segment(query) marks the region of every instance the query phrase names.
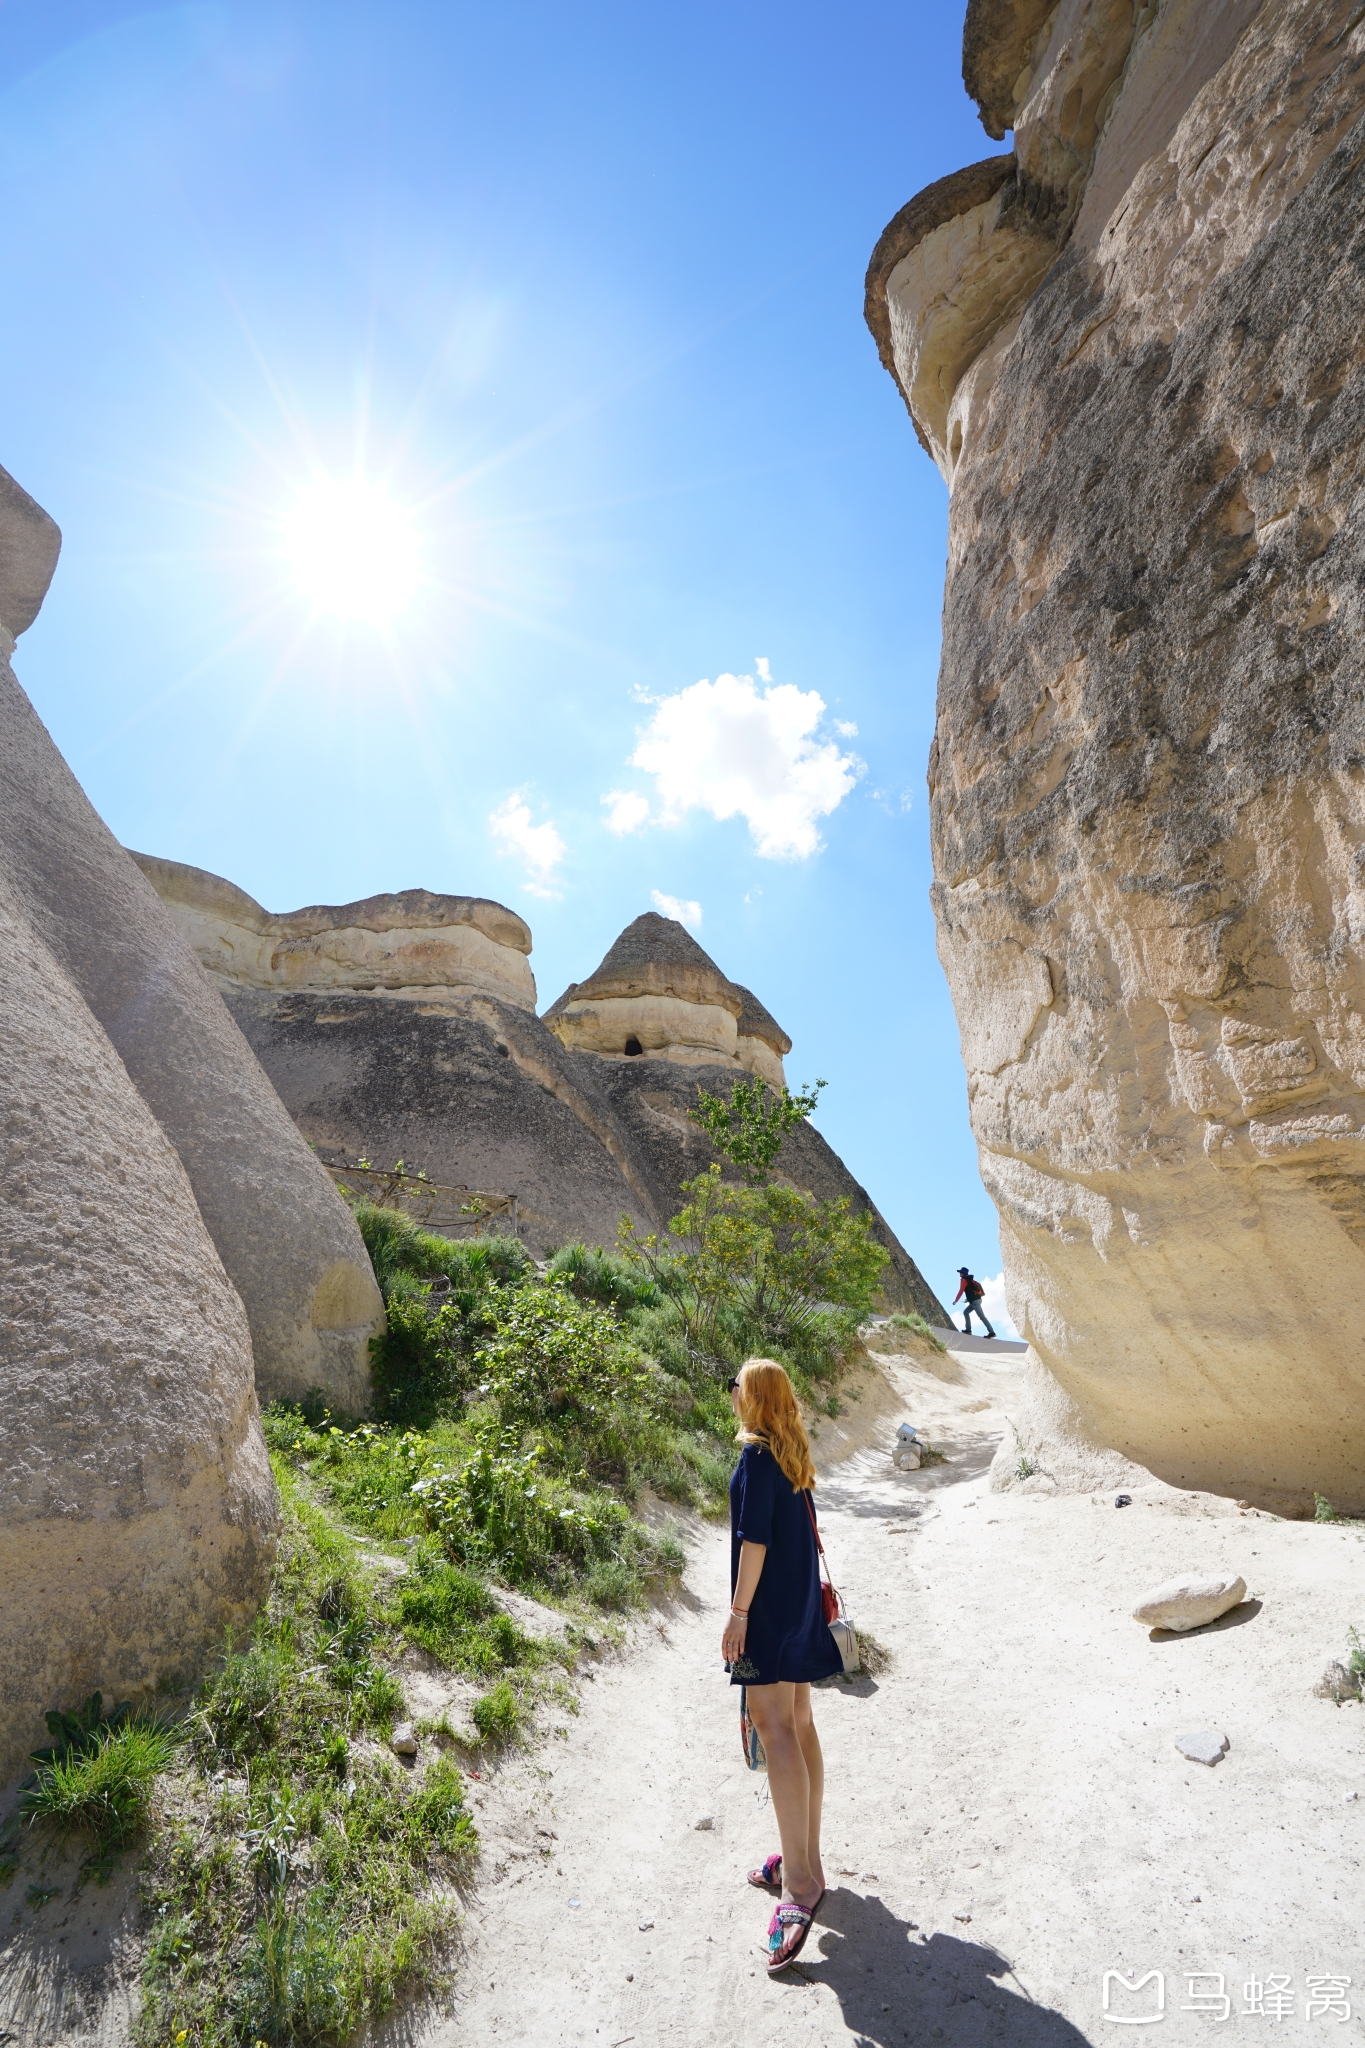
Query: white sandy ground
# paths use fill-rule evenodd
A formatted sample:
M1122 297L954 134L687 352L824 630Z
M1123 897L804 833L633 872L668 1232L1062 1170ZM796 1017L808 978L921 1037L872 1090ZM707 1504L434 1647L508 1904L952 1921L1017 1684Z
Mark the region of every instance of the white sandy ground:
M1104 1972L1162 1973L1158 2041L1360 2042L1365 2011L1365 1708L1316 1699L1312 1688L1353 1622L1365 1629L1365 1531L1286 1522L1154 1485L1119 1511L1111 1498L991 1495L985 1479L1017 1377L1021 1351L954 1337L950 1358L881 1361L841 1417L820 1422L821 1516L835 1574L859 1623L891 1658L878 1676L816 1692L828 1766L827 1895L799 1966L769 1982L760 1951L771 1903L744 1884L744 1871L778 1846L764 1779L746 1772L718 1643L729 1586L726 1530L692 1523L683 1590L583 1679L579 1714L550 1713L544 1739L483 1772L469 1787L484 1844L449 2015L408 2015L382 2030L384 2048L560 2048L816 2048L816 2044L1000 2044L1029 2048L1133 2039L1121 2028L1154 2012L1158 1982L1103 1998ZM111 1887L32 1913L0 1901L0 2048L123 2048L131 2027L136 1881L124 1872ZM1156 1639L1128 1617L1139 1595L1178 1570L1239 1570L1252 1596L1238 1613L1193 1636ZM892 1472L888 1446L901 1419L925 1426L948 1460L911 1475ZM1351 2019L1307 2018L1307 1975L1349 1976ZM1231 1749L1213 1770L1183 1760L1174 1736L1204 1726L1222 1730ZM1292 2013L1245 2013L1244 1985L1288 1978ZM1231 2017L1190 2010L1190 1972L1209 1995L1222 1975ZM407 1674L417 1711L434 1712L438 1679Z
M839 2042L1052 2045L1123 2039L1165 1993L1157 2040L1348 2041L1364 2038L1365 1709L1315 1699L1312 1688L1352 1622L1365 1624L1365 1555L1360 1532L1239 1513L1234 1503L1151 1488L1122 1510L1111 1499L991 1495L984 1484L1020 1355L954 1344L960 1380L945 1382L912 1364L882 1361L895 1397L868 1386L871 1428L823 1426L819 1454L871 1437L827 1470L817 1495L835 1574L858 1621L891 1655L880 1676L815 1695L828 1768L827 1895L800 1966L770 1982L759 1953L771 1904L744 1884L744 1871L778 1846L765 1786L741 1762L735 1703L716 1654L728 1588L728 1536L719 1529L693 1531L683 1595L601 1668L561 1735L472 1790L486 1846L453 2015L423 2030L424 2048L585 2043L602 2048L803 2048ZM1128 1616L1141 1592L1178 1571L1233 1569L1245 1575L1251 1598L1238 1614L1193 1636L1155 1639ZM886 1448L897 1419L926 1423L950 1462L895 1475ZM1350 1976L1351 2020L1307 2016L1307 1975ZM1213 1726L1229 1737L1229 1754L1213 1769L1185 1762L1173 1745L1180 1731ZM1293 2015L1246 2013L1246 1984L1288 1977ZM1190 1972L1202 1997L1223 1978L1232 2013L1191 2010ZM1102 1978L1163 1973L1134 1994L1111 1982L1106 2019Z

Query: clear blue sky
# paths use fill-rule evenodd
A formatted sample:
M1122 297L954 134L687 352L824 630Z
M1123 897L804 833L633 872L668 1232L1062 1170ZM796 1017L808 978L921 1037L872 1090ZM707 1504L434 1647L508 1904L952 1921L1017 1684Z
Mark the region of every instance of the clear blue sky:
M920 186L992 150L959 83L960 6L701 3L682 8L445 0L250 0L143 9L104 0L0 0L0 145L6 190L5 465L54 514L66 537L56 584L15 665L98 810L126 844L221 872L276 910L414 886L495 896L531 920L542 1005L592 968L618 930L660 895L700 909L698 936L728 973L757 991L795 1039L790 1078L830 1080L818 1120L942 1294L960 1261L997 1271L995 1217L977 1178L956 1029L932 942L924 771L933 713L947 501L861 321L862 273L879 230ZM348 571L323 590L300 559L334 484L357 478L417 584L406 602Z

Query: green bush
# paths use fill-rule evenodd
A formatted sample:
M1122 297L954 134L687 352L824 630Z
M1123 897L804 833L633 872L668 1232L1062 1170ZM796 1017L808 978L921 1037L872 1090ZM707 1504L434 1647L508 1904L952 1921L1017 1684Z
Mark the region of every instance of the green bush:
M471 1363L471 1315L455 1301L433 1309L425 1286L414 1295L391 1291L387 1305L385 1331L369 1341L374 1413L379 1420L401 1427L426 1427L461 1393L468 1382Z
M615 1553L630 1521L624 1506L604 1494L585 1499L543 1474L540 1447L522 1451L515 1436L505 1435L480 1442L459 1465L429 1472L412 1487L414 1497L452 1560L496 1571L515 1584L530 1586L563 1578L553 1568L559 1560L587 1562Z
M639 1356L623 1342L620 1327L608 1309L576 1299L565 1282L556 1281L501 1296L496 1307L494 1333L479 1349L480 1391L492 1399L504 1428L523 1432L553 1427L590 1428L602 1421L617 1402L650 1403L650 1379Z
M177 1736L168 1728L141 1720L130 1719L96 1734L93 1740L39 1766L34 1783L21 1795L19 1812L27 1824L43 1824L61 1844L78 1834L89 1840L96 1858L125 1847L140 1834L147 1821L155 1778L170 1767L177 1750Z

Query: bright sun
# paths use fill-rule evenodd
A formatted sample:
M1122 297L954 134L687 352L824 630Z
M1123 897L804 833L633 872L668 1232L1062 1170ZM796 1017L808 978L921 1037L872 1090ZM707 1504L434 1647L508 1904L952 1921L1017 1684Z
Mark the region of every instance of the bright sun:
M283 551L295 584L318 612L384 627L409 603L421 580L420 543L411 512L395 502L381 484L363 480L344 481L322 478L304 489L283 521Z

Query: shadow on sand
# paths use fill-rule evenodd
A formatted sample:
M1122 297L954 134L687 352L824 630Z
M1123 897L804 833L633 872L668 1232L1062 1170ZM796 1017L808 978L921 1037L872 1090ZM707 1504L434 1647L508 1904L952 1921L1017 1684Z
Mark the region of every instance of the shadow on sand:
M838 1888L827 1892L800 1962L777 1980L799 1997L803 1980L827 1983L839 2000L845 2025L863 2048L900 2048L942 2041L944 2048L972 2048L997 2041L1011 2048L1085 2048L1086 2036L1055 2010L1033 2002L1014 1978L1008 1960L986 1945L940 1933L921 1937L910 1922L898 1918L877 1898Z

